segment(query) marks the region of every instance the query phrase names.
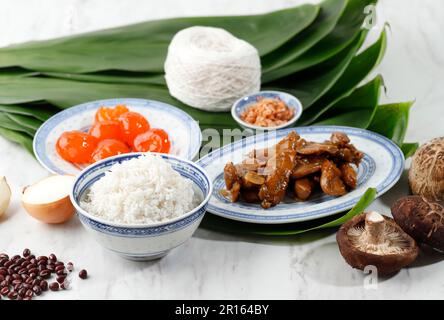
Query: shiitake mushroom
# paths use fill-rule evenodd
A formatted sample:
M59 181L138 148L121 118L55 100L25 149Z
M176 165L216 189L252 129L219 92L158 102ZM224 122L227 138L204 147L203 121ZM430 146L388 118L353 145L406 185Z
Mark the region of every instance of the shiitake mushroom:
M413 157L411 166L409 170L409 182L411 190L414 195L418 195L434 201L444 201L444 137L436 138L424 144L418 149Z
M373 211L368 213L363 213L355 217L343 224L337 234L337 241L341 254L349 265L360 270L364 270L366 266L376 266L378 274L383 276L393 274L414 261L418 255L419 250L416 242L397 225L394 220L390 218Z
M440 203L428 200L424 197L414 195L404 197L396 201L391 208L392 214L397 224L407 233L416 240L444 252L444 208Z

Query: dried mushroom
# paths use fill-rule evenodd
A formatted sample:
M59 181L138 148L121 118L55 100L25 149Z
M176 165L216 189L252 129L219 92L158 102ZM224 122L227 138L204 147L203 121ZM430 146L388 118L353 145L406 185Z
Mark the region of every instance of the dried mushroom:
M419 196L407 196L396 201L391 208L392 214L395 220L402 229L412 237L418 241L427 244L436 249L444 251L444 207L439 203L431 201Z
M422 196L433 201L444 201L444 137L440 138L437 138L430 141L421 146L416 152L413 158L409 173L409 183L413 194Z
M394 273L413 262L416 258L418 254L418 247L415 241L398 226L393 219L382 215L376 212L360 214L344 224L337 233L337 240L340 251L346 262L354 268L362 270L367 266L376 266L379 275L389 275Z

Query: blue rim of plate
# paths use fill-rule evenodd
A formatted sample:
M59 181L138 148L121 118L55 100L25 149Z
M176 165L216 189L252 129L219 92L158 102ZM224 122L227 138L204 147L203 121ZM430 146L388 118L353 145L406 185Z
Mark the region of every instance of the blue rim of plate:
M387 138L377 133L363 129L341 126L312 126L308 127L295 127L278 130L274 132L267 132L240 140L216 150L201 158L197 162L202 168L206 169L207 165L216 159L236 150L241 146L245 146L257 144L266 141L269 136L280 139L287 135L290 131L295 131L303 137L304 134L317 133L331 133L335 131L341 131L349 135L353 135L368 139L378 144L388 151L392 159L394 166L383 182L376 186L370 186L377 189L377 196L381 196L395 185L401 177L405 164L405 158L400 148L393 142ZM291 223L307 221L329 216L351 209L360 199L363 195L360 195L347 201L331 207L303 213L293 214L269 215L271 216L235 212L236 206L231 210L224 209L211 204L211 198L207 208L207 212L226 218L242 222L266 224L274 224ZM213 193L213 197L216 190L214 187ZM257 210L266 210L259 208Z
M110 105L125 104L129 105L134 104L140 104L144 103L147 105L152 104L156 104L156 109L168 112L169 114L173 114L187 125L191 137L199 137L196 139L191 139L190 143L191 143L187 156L184 158L191 160L198 154L202 141L202 135L199 126L193 118L185 112L176 107L166 103L154 100L134 98L116 98L112 99L107 99L91 101L73 106L60 112L59 112L47 120L40 126L35 135L33 141L33 150L35 156L42 166L52 173L65 174L46 156L45 146L46 140L50 132L61 122L80 112L88 111L93 109L97 109L103 105Z

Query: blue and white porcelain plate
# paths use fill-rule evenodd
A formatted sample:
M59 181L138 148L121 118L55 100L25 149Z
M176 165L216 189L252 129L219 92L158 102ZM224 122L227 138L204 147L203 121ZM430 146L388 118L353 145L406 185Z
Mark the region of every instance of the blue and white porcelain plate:
M208 212L227 218L244 222L268 224L290 223L306 221L328 216L350 209L354 206L369 187L377 188L377 194L381 195L390 189L399 179L404 168L405 159L402 152L397 145L388 139L376 133L361 129L337 126L313 126L290 128L266 133L254 136L232 143L210 153L199 160L198 164L206 170L213 182L213 194L207 207ZM303 138L310 141L322 142L329 139L332 132L338 131L346 133L357 149L366 154L358 170L358 187L341 197L334 197L319 193L314 195L304 202L300 202L287 198L283 202L272 208L264 209L258 204L253 204L240 201L233 204L221 195L220 191L225 185L223 177L223 169L227 162L239 163L245 158L247 153L254 149L259 149L273 146L291 131L296 131Z
M99 107L104 106L110 107L119 104L124 104L132 111L140 113L146 117L153 128L161 128L167 132L171 141L171 150L170 154L192 160L197 154L201 145L202 137L198 123L185 112L171 105L157 101L152 100L125 98L119 99L111 99L88 102L80 105L75 106L58 113L46 121L39 129L35 135L33 145L35 155L39 162L48 170L53 173L62 174L77 174L85 167L72 164L61 158L56 151L55 145L58 138L64 131L76 130L87 131L93 122L95 113Z

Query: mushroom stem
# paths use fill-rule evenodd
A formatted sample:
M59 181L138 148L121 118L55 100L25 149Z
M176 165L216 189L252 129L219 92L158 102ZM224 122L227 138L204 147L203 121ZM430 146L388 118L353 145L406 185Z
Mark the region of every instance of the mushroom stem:
M368 239L370 243L375 245L380 243L383 242L384 238L385 220L383 216L377 212L373 211L368 213L367 212L365 219L365 227L367 234L368 232L369 237Z

